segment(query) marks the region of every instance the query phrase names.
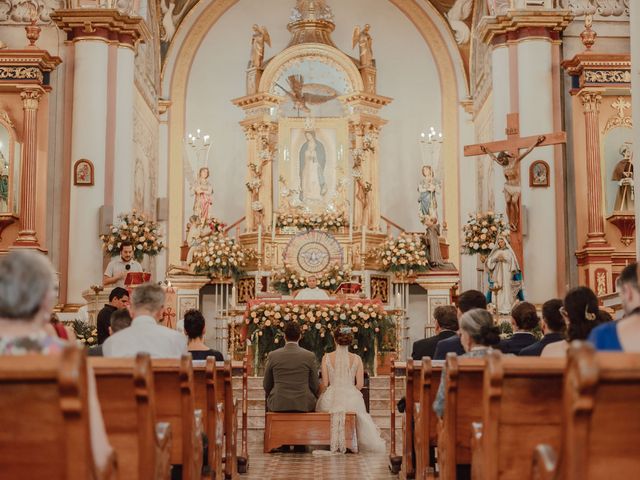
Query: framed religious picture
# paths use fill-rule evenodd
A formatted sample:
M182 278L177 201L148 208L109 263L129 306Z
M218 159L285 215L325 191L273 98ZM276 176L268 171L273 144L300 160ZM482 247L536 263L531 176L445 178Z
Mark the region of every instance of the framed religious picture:
M74 182L75 186L94 186L94 167L91 161L86 159L81 159L76 161L73 168Z
M550 169L549 164L542 160L537 160L532 163L529 170L529 179L530 187L549 187L550 183Z

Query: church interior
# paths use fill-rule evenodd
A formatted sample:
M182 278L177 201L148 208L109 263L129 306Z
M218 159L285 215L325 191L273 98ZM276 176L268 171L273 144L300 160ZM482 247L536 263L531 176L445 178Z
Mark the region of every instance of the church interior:
M640 467L640 274L637 265L634 140L640 135L640 25L640 2L625 0L0 0L0 393L0 477L80 479L276 479L293 477L320 479L582 479L633 478ZM307 359L313 404L307 409L285 406Z

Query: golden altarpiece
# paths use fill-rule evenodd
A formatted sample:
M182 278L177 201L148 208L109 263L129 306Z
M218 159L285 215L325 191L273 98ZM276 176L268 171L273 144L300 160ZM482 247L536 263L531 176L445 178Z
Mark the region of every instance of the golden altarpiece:
M357 59L336 48L331 38L335 26L331 10L324 2L299 0L287 26L292 38L284 50L268 60L264 59L265 44L270 45L269 32L263 27L254 24L250 58L246 74L246 95L231 101L245 113L239 127L243 129L247 144L246 215L227 230L241 245L258 252L245 275L237 279L211 279L183 272L186 266L170 269L167 281L171 286L168 322L176 322L188 308L211 308L218 319L241 320L248 300L273 296L270 281L275 272L285 267L295 270L302 276L321 275L335 264L353 273L353 280L361 284L364 297L380 299L385 307L403 318L411 284L418 284L428 291L429 312L439 304L448 303L460 277L455 266L400 278L382 269L378 259L372 253L394 231L402 230L380 214L379 151L378 142L385 123L382 112L392 99L377 93L376 68L368 25L354 30L353 44ZM234 329L226 329L226 323L220 322L216 338L229 340L218 346L232 348ZM406 355L406 340L403 334L398 346ZM449 252L445 241L440 239L445 261ZM185 243L183 261L188 256Z

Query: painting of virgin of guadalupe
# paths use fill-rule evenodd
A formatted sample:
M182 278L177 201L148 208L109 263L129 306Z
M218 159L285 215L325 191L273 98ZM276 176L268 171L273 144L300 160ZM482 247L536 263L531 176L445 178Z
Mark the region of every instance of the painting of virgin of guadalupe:
M325 170L327 161L325 148L322 142L316 138L316 134L314 130L304 130L305 141L300 149L299 156L300 199L303 203L308 204L323 200L327 193L327 187L325 177Z

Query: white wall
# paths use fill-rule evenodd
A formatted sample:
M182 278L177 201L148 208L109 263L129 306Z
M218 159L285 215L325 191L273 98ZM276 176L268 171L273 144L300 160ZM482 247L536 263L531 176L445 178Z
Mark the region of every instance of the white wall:
M383 129L380 149L381 213L407 229L420 229L417 214L417 185L421 158L417 140L420 132L430 125L441 128L441 96L437 70L431 53L423 39L408 18L387 0L350 0L346 2L331 1L337 26L332 39L341 50L357 57L357 50L351 50L351 36L354 25L371 24L374 54L378 67L378 93L395 98L380 114L390 122ZM205 38L195 58L189 79L186 103L186 123L188 132L199 128L212 135L214 143L211 156L214 197L213 214L229 224L244 215L246 158L245 139L238 122L243 118L241 110L231 104L229 100L245 95L245 70L248 59L252 24L258 22L269 29L273 48L267 48L265 58L270 58L285 48L290 36L286 28L293 0L240 0L219 20Z

